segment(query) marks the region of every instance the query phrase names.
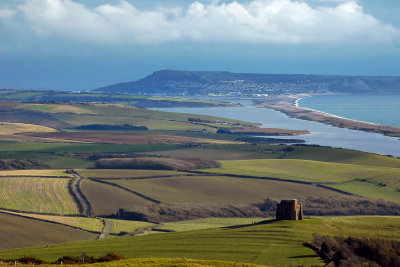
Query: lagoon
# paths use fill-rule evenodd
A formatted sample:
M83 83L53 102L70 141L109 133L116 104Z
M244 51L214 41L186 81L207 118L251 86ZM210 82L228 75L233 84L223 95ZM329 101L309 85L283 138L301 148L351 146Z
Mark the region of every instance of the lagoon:
M157 108L157 110L206 115L215 116L248 121L262 123L265 128L278 128L304 130L308 130L312 133L308 135L297 136L296 138L305 140L307 144L312 144L358 150L362 151L395 156L400 158L400 141L398 138L385 136L381 134L371 133L364 132L335 127L315 122L291 118L280 112L269 109L256 107L248 100L235 100L230 101L235 103L240 102L244 107L186 108ZM229 101L228 99L218 99L224 101Z

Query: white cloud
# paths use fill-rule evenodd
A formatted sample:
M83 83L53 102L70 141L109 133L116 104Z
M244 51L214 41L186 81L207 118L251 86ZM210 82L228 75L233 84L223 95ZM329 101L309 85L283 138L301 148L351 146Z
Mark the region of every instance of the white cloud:
M16 13L15 11L10 9L6 7L2 7L2 9L0 6L0 19L10 19L14 17Z
M37 34L61 36L71 39L100 43L131 44L149 44L173 41L220 42L228 43L232 42L255 43L295 43L388 42L400 39L400 30L388 24L384 24L372 16L365 13L359 1L340 1L333 6L321 5L314 7L301 0L255 0L245 3L240 3L235 1L226 3L215 1L205 3L199 2L193 2L186 8L165 8L161 7L150 10L140 10L128 2L123 0L114 5L101 5L94 8L89 8L83 4L70 0L27 0L18 7L28 25L34 29Z

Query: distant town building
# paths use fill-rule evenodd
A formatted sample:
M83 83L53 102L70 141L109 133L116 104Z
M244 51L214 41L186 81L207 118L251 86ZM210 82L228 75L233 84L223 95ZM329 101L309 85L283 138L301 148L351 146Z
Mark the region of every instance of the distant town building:
M294 200L281 200L281 201L277 206L276 216L276 220L302 220L303 218L303 206L298 203L297 199L292 199Z

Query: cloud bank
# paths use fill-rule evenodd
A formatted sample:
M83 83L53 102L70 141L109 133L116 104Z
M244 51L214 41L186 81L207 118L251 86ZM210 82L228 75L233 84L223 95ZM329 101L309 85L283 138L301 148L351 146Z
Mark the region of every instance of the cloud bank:
M365 13L359 1L340 1L332 6L321 5L314 7L301 0L255 0L244 3L234 1L226 3L216 1L204 3L200 2L192 2L187 8L179 7L173 8L159 7L149 10L140 10L130 3L123 0L114 5L108 4L90 8L81 3L71 0L26 0L15 11L6 8L0 9L0 19L15 19L17 13L18 19L23 21L24 25L39 36L56 36L79 41L109 44L156 44L174 41L209 42L224 43L274 43L281 44L371 42L392 42L400 39L400 30L388 24L384 23Z

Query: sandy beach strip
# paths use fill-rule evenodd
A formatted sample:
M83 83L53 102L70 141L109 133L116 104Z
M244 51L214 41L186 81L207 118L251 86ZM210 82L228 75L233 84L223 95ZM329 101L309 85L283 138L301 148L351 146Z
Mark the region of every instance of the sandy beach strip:
M290 117L317 122L341 128L345 128L355 130L378 133L394 137L400 137L400 128L397 127L381 125L369 122L360 121L342 117L332 114L312 109L301 107L298 104L299 100L312 96L310 95L303 94L301 95L294 95L270 97L256 103L261 107L273 109L284 113Z

